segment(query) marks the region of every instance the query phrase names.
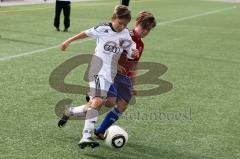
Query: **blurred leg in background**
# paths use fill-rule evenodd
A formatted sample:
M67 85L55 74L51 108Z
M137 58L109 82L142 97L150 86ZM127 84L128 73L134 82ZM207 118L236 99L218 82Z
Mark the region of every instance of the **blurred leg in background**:
M57 31L60 31L59 27L60 25L60 17L62 8L63 4L62 6L62 1L58 1L58 0L56 2L55 8L55 12L54 25Z
M63 2L65 3L63 7L64 20L64 24L65 28L64 31L67 32L69 27L70 27L70 17L71 7L71 3L72 2L68 1Z
M130 0L120 0L120 4L122 5L129 6L129 4Z

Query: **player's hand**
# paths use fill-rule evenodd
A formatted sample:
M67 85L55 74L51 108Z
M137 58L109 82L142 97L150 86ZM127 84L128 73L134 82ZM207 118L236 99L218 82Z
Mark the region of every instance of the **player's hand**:
M67 41L66 41L62 43L61 46L61 50L64 51L65 51L67 47L68 47L70 43Z
M138 95L137 94L137 91L134 89L131 90L131 95L134 96Z
M122 66L118 64L117 69L119 72L125 74L126 73L126 69Z
M139 58L140 54L138 49L132 49L132 57L135 58Z

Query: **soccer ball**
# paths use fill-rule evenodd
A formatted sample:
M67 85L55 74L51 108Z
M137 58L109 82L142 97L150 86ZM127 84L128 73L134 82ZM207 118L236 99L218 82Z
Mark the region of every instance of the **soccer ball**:
M116 125L112 125L114 126L109 127L106 132L105 135L106 139L105 137L105 143L109 146L113 148L121 148L127 143L128 139L128 134L125 130L120 127Z

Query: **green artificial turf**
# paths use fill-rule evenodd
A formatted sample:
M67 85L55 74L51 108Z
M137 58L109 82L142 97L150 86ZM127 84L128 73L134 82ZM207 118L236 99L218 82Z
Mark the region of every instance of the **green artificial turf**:
M65 40L81 31L103 22L108 22L111 18L113 8L119 1L104 0L102 1L72 3L71 22L70 32L56 32L53 27L54 9L54 4L31 5L0 8L0 121L0 158L7 159L47 158L106 159L126 159L130 158L145 159L240 159L240 146L239 142L240 116L239 99L240 91L240 51L239 39L240 35L239 4L214 2L199 0L132 0L130 4L134 19L140 10L149 10L155 15L158 23L157 27L145 39L145 50L141 62L160 63L159 67L154 69L155 73L163 73L158 79L167 81L173 86L168 91L152 96L137 96L135 105L129 105L128 110L116 124L128 130L129 140L126 146L119 150L110 149L101 141L101 146L95 149L87 148L83 150L79 148L77 144L81 136L83 121L76 120L70 121L62 130L56 126L58 118L55 112L55 106L61 100L69 98L79 105L85 103L85 92L74 94L67 92L63 93L52 88L49 83L50 76L54 69L67 60L81 54L92 54L96 45L93 39L72 44L65 53L61 52L58 46ZM86 64L75 69L66 77L65 82L71 84L87 86L87 82L82 79L86 70ZM143 85L136 87L142 90L147 90L158 87L145 80ZM133 24L133 20L128 27L132 28ZM148 76L149 80L154 77ZM100 116L99 121L104 117Z

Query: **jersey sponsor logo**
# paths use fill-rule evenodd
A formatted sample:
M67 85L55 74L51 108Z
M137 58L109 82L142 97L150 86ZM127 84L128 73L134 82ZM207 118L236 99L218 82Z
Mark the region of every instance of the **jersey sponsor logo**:
M105 43L104 48L105 51L111 52L117 54L119 54L121 52L121 48L119 47L117 47L117 43L113 41L108 41L110 42Z

